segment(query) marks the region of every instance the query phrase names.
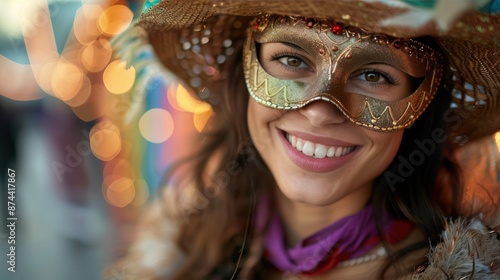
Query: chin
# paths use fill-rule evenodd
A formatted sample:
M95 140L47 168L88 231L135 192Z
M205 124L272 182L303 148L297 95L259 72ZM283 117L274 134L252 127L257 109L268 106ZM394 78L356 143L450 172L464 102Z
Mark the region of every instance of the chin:
M351 188L344 188L341 186L349 186L339 181L333 183L331 179L313 180L309 180L302 178L298 178L288 177L287 180L278 180L278 188L282 195L289 200L294 202L317 206L327 206L338 202L342 200L347 196L356 192L356 191Z

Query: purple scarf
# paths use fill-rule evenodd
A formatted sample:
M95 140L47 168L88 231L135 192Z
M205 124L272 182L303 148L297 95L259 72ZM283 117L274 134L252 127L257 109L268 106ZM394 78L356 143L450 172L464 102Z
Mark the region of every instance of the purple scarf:
M372 215L372 207L368 206L357 213L339 220L306 238L300 242L293 248L286 248L281 220L278 213L274 213L267 230L264 243L265 243L266 257L276 268L283 272L300 273L307 273L316 269L320 263L330 254L332 249L336 249L338 254L349 255L350 258L355 258L361 256L374 247L376 244L369 246L362 246L365 241L373 237L378 235L375 222ZM256 219L257 225L263 225L266 210L261 208L268 206L266 197L259 205ZM385 225L389 225L391 222L389 215L385 214L383 220Z

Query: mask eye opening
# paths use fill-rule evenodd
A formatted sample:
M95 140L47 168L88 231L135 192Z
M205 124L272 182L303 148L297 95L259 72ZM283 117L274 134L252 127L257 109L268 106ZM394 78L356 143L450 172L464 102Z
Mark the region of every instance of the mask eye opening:
M261 43L258 42L254 40L253 42L255 46L255 50L257 59L260 65L262 65L261 56Z
M414 77L410 76L410 93L414 93L420 86L423 82L425 78L426 77Z

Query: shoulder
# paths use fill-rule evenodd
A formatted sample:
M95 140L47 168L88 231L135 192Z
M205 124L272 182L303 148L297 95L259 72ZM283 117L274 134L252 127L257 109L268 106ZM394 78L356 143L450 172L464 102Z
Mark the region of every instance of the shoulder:
M156 279L170 275L182 264L184 257L176 243L179 227L175 221L166 213L170 209L165 209L165 205L169 202L164 199L170 199L168 193L162 198L152 203L147 209L136 227L134 240L128 249L125 256L109 267L104 270L102 279Z
M500 216L489 220L487 225L477 218L471 219L465 219L449 220L445 229L441 235L441 242L435 247L430 250L428 257L428 266L420 272L414 274L411 279L484 279L500 279L500 237L499 233L500 225Z

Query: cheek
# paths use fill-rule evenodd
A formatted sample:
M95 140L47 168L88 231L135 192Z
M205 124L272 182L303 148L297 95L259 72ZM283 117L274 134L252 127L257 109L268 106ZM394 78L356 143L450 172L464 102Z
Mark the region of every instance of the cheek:
M259 104L251 98L249 101L247 113L248 125L250 135L254 144L259 150L271 144L271 131L272 125L274 121L278 120L283 113L279 110L269 108Z
M258 140L263 137L259 135L259 130L261 134L263 130L262 127L262 112L259 112L260 109L258 104L257 104L252 100L250 100L248 106L247 115L249 132L252 139L254 143L257 147L259 146L259 142Z
M404 131L400 131L392 133L378 132L373 132L378 135L372 138L379 153L384 160L388 164L394 159L401 144L402 139Z
M248 125L249 133L254 145L262 156L264 152L265 148L270 141L270 134L267 128L266 119L266 108L252 100L250 100L248 106L247 115L248 121Z
M371 181L384 172L393 161L397 153L401 143L403 132L388 133L372 131L365 131L365 137L367 137L371 143L364 148L366 148L365 153L359 155L355 164L356 167L352 173L357 175L350 178L354 181L360 180L367 181Z
M374 170L376 169L379 172L383 172L390 164L395 158L400 147L404 131L400 131L391 133L367 130L363 128L365 131L365 137L367 137L371 143L368 148L368 162L364 163L371 165ZM376 163L376 168L372 164Z
M249 130L250 135L253 139L254 136L256 123L255 115L256 117L256 110L252 100L250 100L248 105L247 112L247 123Z

